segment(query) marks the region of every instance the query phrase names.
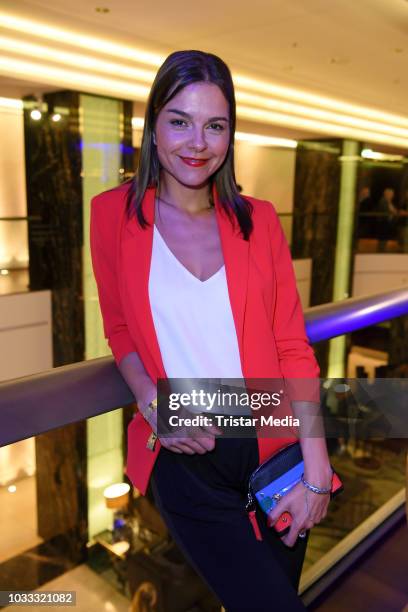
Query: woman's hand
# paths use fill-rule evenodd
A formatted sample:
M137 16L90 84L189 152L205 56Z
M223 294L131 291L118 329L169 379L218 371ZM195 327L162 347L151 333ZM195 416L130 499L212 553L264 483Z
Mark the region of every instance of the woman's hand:
M268 513L268 526L272 527L284 511L289 512L292 518L292 522L288 533L280 539L290 548L295 544L299 533L309 529L322 520L326 516L330 499L330 494L317 494L308 489L300 482L280 499L274 509Z
M174 436L164 435L158 435L161 445L169 450L178 453L186 453L191 455L196 453L203 454L214 449L215 445L215 437L222 434L222 430L215 425L203 426L199 427L183 427L174 431ZM148 414L145 411L143 415L154 431L158 432L157 425L157 410ZM179 415L187 418L191 418L197 415L187 411L183 406L179 411Z

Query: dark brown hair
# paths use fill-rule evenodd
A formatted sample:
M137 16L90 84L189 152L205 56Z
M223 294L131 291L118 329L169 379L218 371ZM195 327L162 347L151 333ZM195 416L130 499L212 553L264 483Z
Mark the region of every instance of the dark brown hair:
M230 218L235 215L244 238L248 240L253 227L251 216L252 204L240 194L235 180L234 159L234 137L236 122L236 109L234 88L231 74L227 65L216 55L195 50L188 50L171 53L159 69L152 86L147 103L139 162L135 176L131 180L127 200L127 211L129 215L134 211L140 224L144 229L148 224L143 214L142 202L146 189L158 185L159 179L160 165L153 137L157 116L163 107L187 85L198 82L209 82L218 86L229 104L230 124L230 141L228 151L224 162L211 178L211 183L215 183L221 205Z

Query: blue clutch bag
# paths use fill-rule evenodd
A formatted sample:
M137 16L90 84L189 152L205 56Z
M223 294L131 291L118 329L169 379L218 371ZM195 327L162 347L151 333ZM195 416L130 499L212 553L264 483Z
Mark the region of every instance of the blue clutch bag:
M256 504L266 514L278 504L279 500L301 481L301 477L304 472L304 463L300 443L296 442L279 451L259 466L250 476L248 488L248 498L246 509L255 532L257 539L261 539L259 527L255 518ZM291 523L291 516L288 512L284 512L274 525L275 530L281 534L287 532ZM344 488L338 475L333 471L331 499Z

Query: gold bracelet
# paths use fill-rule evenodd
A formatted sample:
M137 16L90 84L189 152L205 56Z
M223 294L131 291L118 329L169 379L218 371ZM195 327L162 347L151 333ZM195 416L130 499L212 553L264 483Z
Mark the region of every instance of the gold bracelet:
M148 439L146 446L146 448L154 452L156 441L158 437L156 433L152 431Z
M154 413L157 409L157 398L156 398L150 402L149 403L146 408L144 412L140 411L145 419L148 420L147 417Z
M151 411L152 413L156 411L157 409L157 397L154 399L148 404L147 409Z
M149 450L154 451L157 438L158 438L157 434L153 431L152 431L148 439L146 446ZM149 410L149 414L152 414L157 411L157 397L149 403L146 410L146 415Z

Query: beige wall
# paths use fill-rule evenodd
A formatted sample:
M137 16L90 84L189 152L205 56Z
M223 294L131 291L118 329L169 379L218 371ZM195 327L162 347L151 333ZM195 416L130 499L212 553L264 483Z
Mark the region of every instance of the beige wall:
M3 107L0 103L0 217L17 216L26 216L27 212L26 205L25 165L24 148L23 110ZM18 222L0 221L0 267L26 267L28 263L28 249L27 226L26 222Z
M279 213L292 212L293 204L296 150L292 149L265 147L237 141L235 146L236 176L238 182L243 188L243 193L255 197L272 201Z
M24 292L0 296L0 346L8 349L0 351L0 382L49 370L53 367L52 346L51 291ZM17 479L32 475L35 470L35 438L31 438L0 448L0 486L4 486Z
M243 193L260 199L271 201L274 205L278 213L291 213L293 209L296 149L276 148L256 145L237 141L235 147L235 155L236 177L238 182L243 188ZM280 220L289 243L291 243L292 229L292 218L288 216L281 216Z
M354 267L352 297L359 297L374 294L380 292L404 287L408 285L408 254L380 253L372 254L356 254L354 261Z

